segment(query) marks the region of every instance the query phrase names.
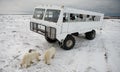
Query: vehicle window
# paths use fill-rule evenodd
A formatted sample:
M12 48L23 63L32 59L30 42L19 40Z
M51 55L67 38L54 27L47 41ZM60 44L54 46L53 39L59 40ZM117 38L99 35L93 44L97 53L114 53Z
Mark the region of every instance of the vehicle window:
M100 16L96 16L95 19L95 21L100 21Z
M86 19L85 15L81 14L68 13L64 13L63 16L63 22L76 22L85 21L85 17Z
M52 22L57 22L60 14L60 10L47 9L44 20Z
M95 16L92 16L92 20L95 21Z
M82 14L78 14L77 17L77 21L82 21L83 19L83 15Z
M63 16L63 22L89 22L96 21L100 21L100 16L96 16L84 14L80 14L70 13L64 13Z
M86 21L90 21L90 15L86 15Z
M43 19L43 14L44 16L45 9L36 8L34 13L33 18L39 19Z
M71 13L70 16L70 20L75 20L75 14Z
M63 16L63 22L68 22L69 20L69 13L64 13Z

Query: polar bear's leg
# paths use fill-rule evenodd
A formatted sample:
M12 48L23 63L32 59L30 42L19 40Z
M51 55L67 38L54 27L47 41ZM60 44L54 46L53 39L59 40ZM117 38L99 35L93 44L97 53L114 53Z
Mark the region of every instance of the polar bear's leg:
M40 61L40 57L39 59L40 54L36 52L34 55L34 59L37 59L35 60Z
M25 67L24 66L24 64L20 64L21 68Z
M26 67L26 68L30 67L30 63L28 63Z
M23 61L24 63L22 65L23 68L27 68L27 63L26 56Z
M50 59L49 55L46 54L44 60L45 60L45 64L49 64L50 63Z
M52 56L52 60L55 56L55 55L54 53Z
M24 65L26 65L25 68L28 68L30 65L30 60L28 60L30 59L26 60L26 64Z
M26 61L25 62L23 66L23 68L27 68L27 64L28 65Z
M50 65L50 60L47 60L47 64Z
M27 64L24 64L24 68L27 68Z
M45 60L45 64L47 64L47 60L45 56L44 62Z
M47 64L47 60L45 55L44 58L45 64Z
M45 64L47 64L47 60L45 58Z
M47 59L47 63L46 64L50 65L51 59L49 56Z
M39 56L36 57L37 61L41 61L40 60Z
M37 57L37 61L40 61L40 59L41 58Z
M30 63L28 63L29 65L35 63L31 60L33 60L32 57L31 57L28 62Z
M30 64L33 64L35 62L30 61Z
M24 66L24 62L22 61L20 65L22 68Z

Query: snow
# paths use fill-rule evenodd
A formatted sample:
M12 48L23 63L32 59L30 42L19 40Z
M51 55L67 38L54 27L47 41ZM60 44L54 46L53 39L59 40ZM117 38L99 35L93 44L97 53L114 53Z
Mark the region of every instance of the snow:
M84 34L83 36L82 34L77 37L75 37L76 41L75 47L71 50L64 50L59 47L58 43L53 43L51 44L47 42L43 36L34 32L30 31L30 27L29 26L31 15L0 15L0 72L119 72L120 70L120 26L120 19L110 19L104 20L104 24L105 26L103 30L101 31L97 31L97 34L95 39L93 40L88 40L84 38ZM30 67L26 69L24 68L20 68L19 64L24 54L31 48L34 49L36 49L43 55L39 58L41 58L41 61L37 63L38 62L33 63ZM51 47L52 46L56 47L57 52L54 59L52 60L51 65L48 65L44 64L43 57L45 50Z

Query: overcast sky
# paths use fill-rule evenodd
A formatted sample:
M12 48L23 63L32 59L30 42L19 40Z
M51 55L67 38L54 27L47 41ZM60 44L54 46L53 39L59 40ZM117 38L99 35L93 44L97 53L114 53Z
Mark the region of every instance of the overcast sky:
M104 13L106 15L114 15L112 16L116 15L115 16L119 15L120 17L120 0L0 0L0 14L32 14L33 12L34 7L39 6L41 4L49 4L58 5L62 5L75 8L81 8L79 9L94 11Z

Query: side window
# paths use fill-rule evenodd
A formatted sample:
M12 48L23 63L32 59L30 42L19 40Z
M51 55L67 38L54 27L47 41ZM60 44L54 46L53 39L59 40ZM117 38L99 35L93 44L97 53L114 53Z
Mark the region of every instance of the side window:
M82 21L82 19L80 15L81 14L75 14L75 21L78 22Z
M83 14L79 14L78 17L78 21L83 21Z
M87 23L89 20L89 22L94 21L94 17L91 15L87 15L86 19ZM92 17L93 17L93 18L92 19Z
M73 20L71 21L75 20L75 14L71 13L70 14L70 20Z
M95 16L92 16L92 21L95 21Z
M100 21L100 16L92 16L92 20L95 21Z
M79 22L83 20L83 15L81 14L75 14L71 13L70 16L70 22Z
M78 21L77 18L78 18L78 14L68 13L64 13L63 16L63 22L73 22Z
M95 19L95 21L100 21L100 16L96 16Z
M69 20L69 13L64 13L63 16L63 22L68 22Z
M100 16L89 15L85 14L80 14L68 13L64 13L63 16L63 22L89 22L96 21L100 21Z
M69 13L64 13L63 16L63 22L85 22L87 17L87 15L83 14L79 14ZM88 16L88 17L89 17L90 16Z
M81 21L85 22L87 17L87 15L83 14L83 20Z
M88 22L95 21L100 21L100 16L96 16L88 15L84 15L83 20L84 21Z
M90 15L86 15L86 21L90 21Z

